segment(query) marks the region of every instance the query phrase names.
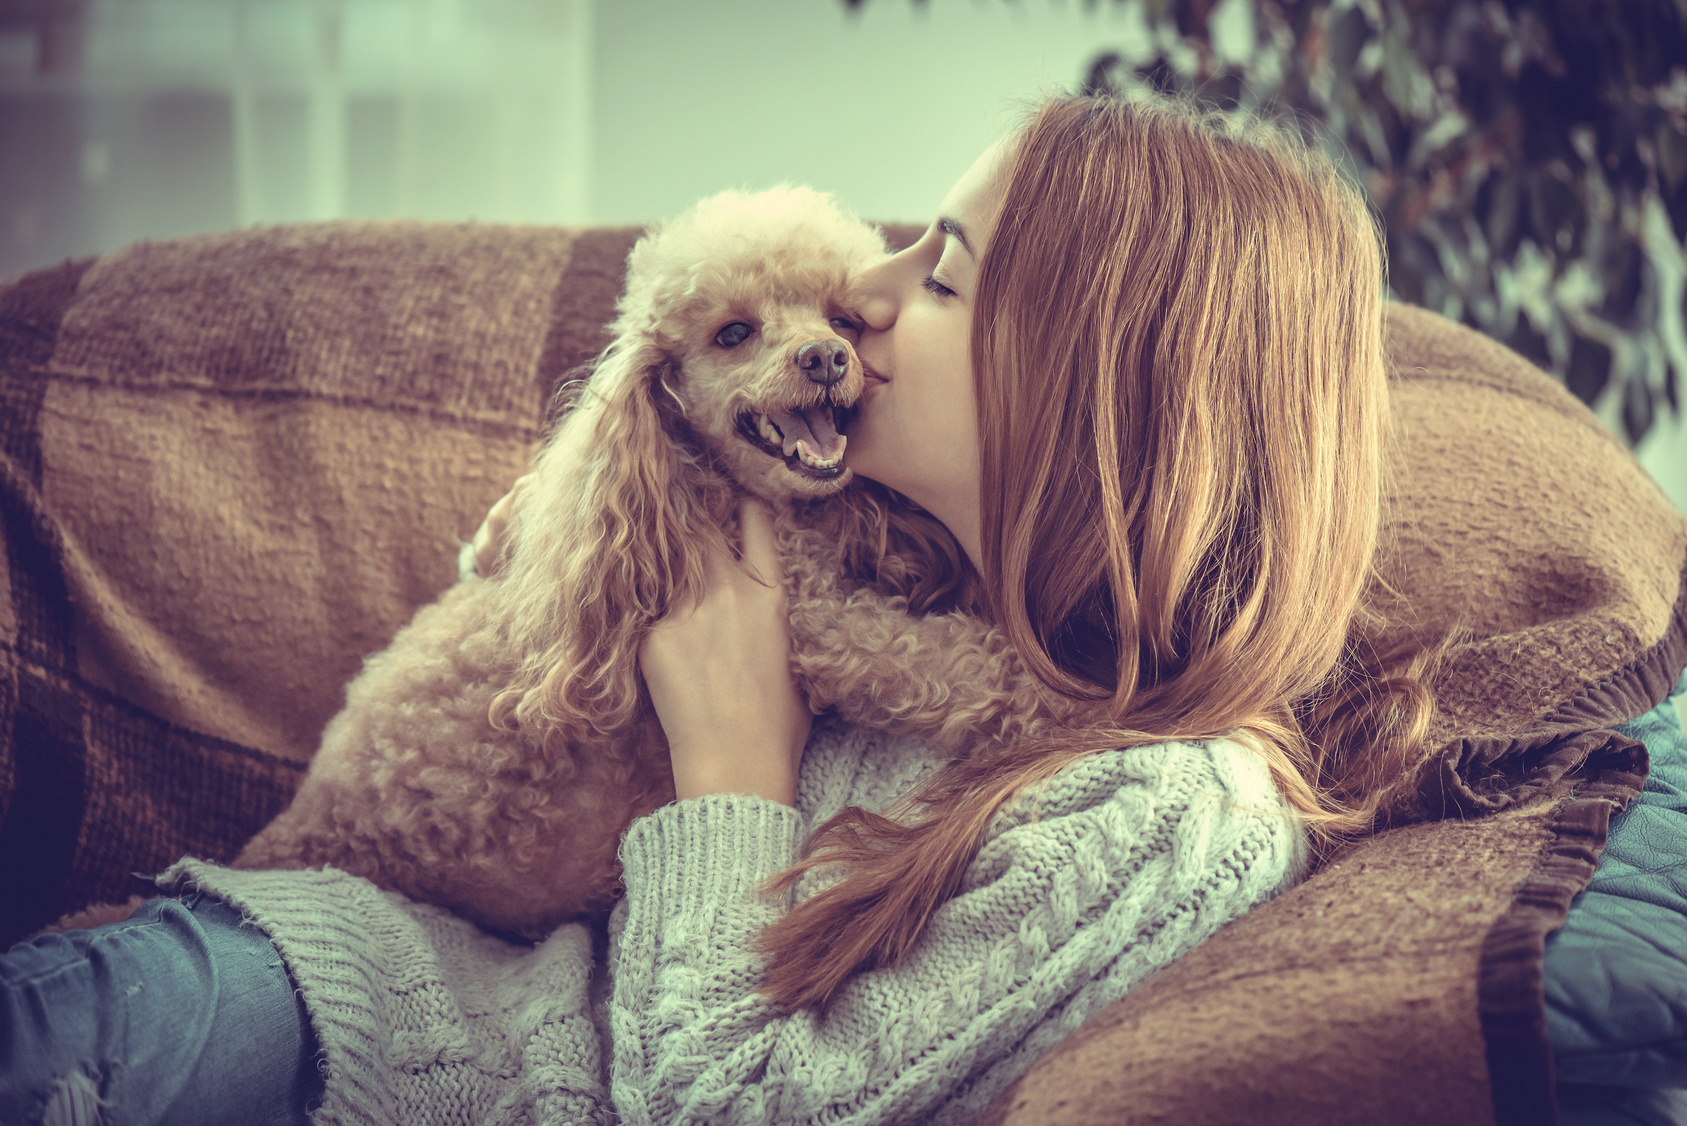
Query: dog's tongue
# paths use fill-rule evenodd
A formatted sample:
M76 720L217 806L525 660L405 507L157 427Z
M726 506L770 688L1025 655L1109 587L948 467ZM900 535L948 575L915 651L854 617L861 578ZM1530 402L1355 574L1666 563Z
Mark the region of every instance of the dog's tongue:
M834 424L831 407L825 406L814 406L795 411L770 411L769 415L784 435L783 452L787 457L797 451L799 443L806 443L810 456L823 461L833 461L842 456L847 440L846 436L838 432Z

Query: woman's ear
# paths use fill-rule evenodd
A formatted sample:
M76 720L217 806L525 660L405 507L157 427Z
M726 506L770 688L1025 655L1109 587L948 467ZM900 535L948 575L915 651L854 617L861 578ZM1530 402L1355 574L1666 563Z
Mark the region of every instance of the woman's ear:
M637 652L648 628L679 598L699 594L704 546L723 532L701 493L702 473L663 415L679 408L667 387L677 374L673 359L647 333L628 331L604 352L575 404L538 458L533 486L523 496L512 523L511 557L500 579L501 625L520 663L514 684L494 708L494 722L517 725L544 740L554 732L572 744L624 730L637 718L644 699Z

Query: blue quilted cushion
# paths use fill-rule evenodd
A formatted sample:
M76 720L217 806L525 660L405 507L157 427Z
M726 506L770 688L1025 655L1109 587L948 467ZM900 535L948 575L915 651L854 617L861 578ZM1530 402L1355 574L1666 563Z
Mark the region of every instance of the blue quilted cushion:
M1652 765L1643 792L1625 813L1613 818L1607 845L1588 888L1573 902L1564 926L1546 939L1544 987L1548 1035L1554 1050L1563 1122L1571 1126L1687 1125L1687 745L1676 703L1687 691L1686 675L1667 699L1651 712L1616 729L1646 745Z

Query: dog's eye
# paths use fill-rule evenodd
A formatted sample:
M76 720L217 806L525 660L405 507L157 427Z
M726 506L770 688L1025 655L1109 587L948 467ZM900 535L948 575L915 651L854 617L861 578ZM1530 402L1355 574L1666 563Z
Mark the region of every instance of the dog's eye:
M846 317L832 317L829 322L830 326L842 332L848 332L859 333L862 326Z
M715 336L715 343L724 348L734 348L754 333L754 329L751 325L741 322L733 322L723 327Z

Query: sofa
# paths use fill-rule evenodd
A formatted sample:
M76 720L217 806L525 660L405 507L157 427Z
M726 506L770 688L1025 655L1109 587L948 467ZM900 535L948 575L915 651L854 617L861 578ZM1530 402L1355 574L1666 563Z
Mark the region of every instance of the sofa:
M288 801L359 663L455 578L458 547L528 462L556 385L602 348L625 257L639 229L346 222L260 228L132 246L0 282L0 803L0 946L82 907L147 892L146 878L185 854L224 861ZM1687 522L1583 405L1516 354L1433 313L1394 304L1386 323L1396 427L1383 570L1403 631L1426 637L1457 626L1464 636L1434 684L1438 707L1427 755L1375 834L1342 848L1305 881L1158 973L1046 1056L991 1108L989 1123L1553 1123L1559 1111L1542 1007L1543 945L1594 874L1611 818L1641 795L1649 766L1643 742L1615 729L1658 706L1687 665Z

